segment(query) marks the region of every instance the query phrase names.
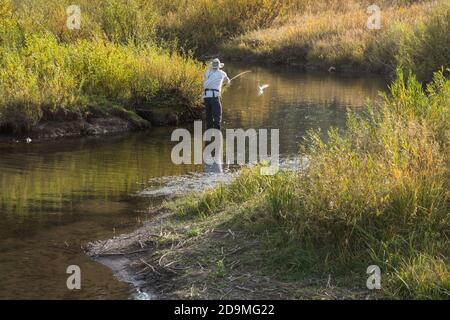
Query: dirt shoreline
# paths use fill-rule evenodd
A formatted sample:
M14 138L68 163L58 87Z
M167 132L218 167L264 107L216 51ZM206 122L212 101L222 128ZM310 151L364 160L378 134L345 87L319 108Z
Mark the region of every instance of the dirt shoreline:
M253 236L227 223L228 216L220 214L207 219L193 218L182 218L165 209L160 209L152 213L148 221L139 229L131 233L118 236L112 239L93 242L86 245L85 250L90 257L107 266L116 265L112 270L120 280L134 284L138 292L144 292L153 299L274 299L278 300L293 299L373 299L378 298L362 286L348 281L348 279L337 279L330 275L311 275L300 281L288 281L279 273L266 270L262 250L268 250L262 248L258 240ZM121 267L116 267L119 260ZM127 275L125 281L123 275Z
M0 132L0 140L16 142L26 142L28 139L41 141L54 140L62 138L75 137L93 136L122 133L143 130L153 127L173 126L202 118L202 111L200 107L193 115L192 112L187 113L167 112L159 110L155 112L146 111L142 116L135 115L136 119L129 119L118 116L107 116L91 117L87 119L82 119L66 121L44 121L35 126L32 130L15 134L11 132Z
M129 121L116 117L107 117L103 118L97 118L86 120L81 120L57 122L45 122L40 124L34 129L29 134L31 138L39 140L50 140L67 137L72 137L91 136L126 132L135 130L135 126Z

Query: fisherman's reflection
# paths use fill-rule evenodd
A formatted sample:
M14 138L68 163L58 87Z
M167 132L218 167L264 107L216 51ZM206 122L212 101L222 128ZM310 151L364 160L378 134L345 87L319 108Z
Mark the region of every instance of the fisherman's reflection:
M204 173L210 173L223 174L223 136L221 131L216 129L210 129L205 132L204 140L205 138L204 161Z

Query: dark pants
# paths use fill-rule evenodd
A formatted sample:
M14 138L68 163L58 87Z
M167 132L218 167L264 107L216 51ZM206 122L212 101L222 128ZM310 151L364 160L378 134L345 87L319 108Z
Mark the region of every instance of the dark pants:
M212 97L210 98L204 98L204 102L206 109L207 130L208 129L216 129L220 130L221 128L222 114L222 107L220 99L220 97Z

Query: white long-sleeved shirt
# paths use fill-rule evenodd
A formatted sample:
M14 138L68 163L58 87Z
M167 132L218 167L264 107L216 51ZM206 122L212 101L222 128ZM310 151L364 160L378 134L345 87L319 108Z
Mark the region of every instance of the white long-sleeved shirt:
M221 94L223 84L227 84L231 81L230 80L226 73L223 71L219 69L215 70L213 69L209 69L205 74L204 88L204 93L203 97L205 98L210 97L219 97ZM218 91L219 92L209 91L205 91L207 89L213 89Z

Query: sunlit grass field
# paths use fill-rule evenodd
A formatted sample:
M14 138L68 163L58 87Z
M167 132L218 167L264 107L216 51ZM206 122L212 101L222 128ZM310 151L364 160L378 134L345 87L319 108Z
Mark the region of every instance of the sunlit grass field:
M370 3L362 1L349 1L354 5L339 7L338 2L321 10L300 10L287 19L281 19L270 27L248 32L224 44L223 49L227 56L286 64L297 64L313 68L325 70L333 66L340 72L353 70L375 72L391 73L399 66L413 70L421 80L431 80L432 73L443 65L448 67L450 56L450 38L448 30L450 29L450 9L448 1L386 1L379 3L381 22L379 31L367 28L368 13L367 8Z
M67 0L0 0L0 91L0 127L13 131L29 130L42 120L57 120L87 117L98 112L126 115L139 125L139 118L133 115L136 106L162 106L166 108L181 106L190 109L200 105L201 79L205 66L195 59L204 56L223 54L234 59L248 59L313 66L326 69L335 65L338 69L391 72L398 66L413 70L420 80L431 80L432 72L448 65L449 51L450 8L447 1L380 1L379 5L382 11L382 30L368 30L365 25L368 17L367 6L372 2L363 0L342 1L278 0L124 0L78 1L81 17L81 28L72 30L65 26L69 15L66 8L73 3Z
M89 27L89 21L80 30L80 34L74 34L65 25L66 14L63 3L33 1L21 3L20 7L14 10L9 1L1 0L0 5L0 94L0 126L16 132L31 129L42 120L54 120L79 119L98 113L126 116L139 122L138 116L133 115L135 108L141 106L148 108L165 106L169 109L180 106L188 108L198 107L201 103L200 96L204 65L194 60L190 54L181 54L170 48L162 48L149 40L145 41L137 35L126 35L126 39L119 36L122 32L112 28L110 33L95 33L96 26ZM133 28L131 20L128 27Z

